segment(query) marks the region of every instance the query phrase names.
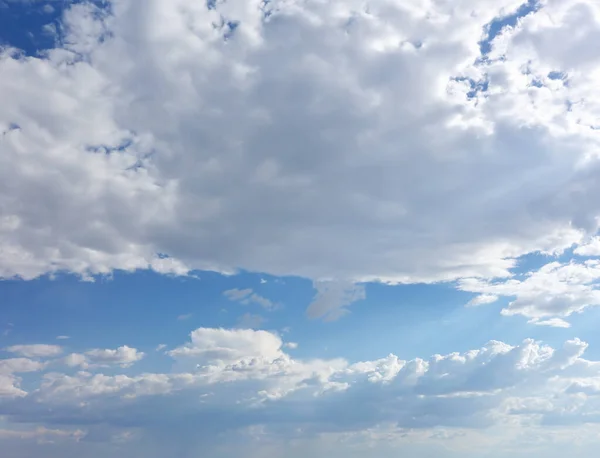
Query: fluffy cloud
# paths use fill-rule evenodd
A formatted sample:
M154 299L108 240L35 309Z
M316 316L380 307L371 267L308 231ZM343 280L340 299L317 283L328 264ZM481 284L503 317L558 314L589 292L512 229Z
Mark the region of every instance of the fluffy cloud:
M589 256L591 257L596 256L600 256L600 237L593 237L589 242L581 245L577 247L574 251L575 254L583 256Z
M142 8L133 0L113 0L109 12L84 3L69 8L63 21L62 47L49 51L46 58L21 57L12 49L3 50L0 60L1 125L0 190L0 276L29 278L63 269L84 275L150 267L164 273L185 274L190 268L228 271L237 268L283 275L350 281L433 281L475 276L507 276L517 257L531 251L558 252L597 230L598 202L598 132L592 128L598 113L597 54L590 51L600 30L596 3L585 0L549 1L495 38L486 56L481 55L484 30L493 19L516 12L521 0L411 2L305 1L248 1L206 2L149 0Z
M0 398L11 397L25 396L27 393L19 387L21 379L14 374L34 372L39 371L45 368L46 364L41 362L32 360L25 358L0 359Z
M196 446L211 447L216 443L222 444L225 431L230 439L261 443L273 436L290 440L326 434L377 434L384 431L388 440L400 441L409 433L411 440L428 444L432 436L460 437L500 426L506 431L512 425L534 431L540 424L572 425L599 421L593 415L600 406L599 388L600 362L583 359L587 344L575 338L556 349L528 339L516 346L492 341L481 348L461 353L434 355L427 359L404 360L392 353L383 359L353 363L340 359L294 359L284 351L285 345L279 336L265 331L201 328L192 332L188 343L170 352L174 359L187 365L176 365L171 373L106 374L80 371L74 374L48 373L39 379L36 387L0 405L0 412L7 420L52 429L68 426L84 434L97 428L109 428L111 437L137 430L141 443L152 443L152 438L168 441L168 450L180 443L187 454L193 454ZM202 423L203 428L189 428Z
M72 353L64 358L64 363L72 367L80 367L86 369L92 367L99 366L118 365L122 367L128 367L143 358L145 354L134 348L125 345L114 349L96 349L90 350L84 353Z
M560 317L567 317L574 313L580 313L587 307L600 305L600 260L588 260L582 263L572 262L565 264L553 261L543 266L538 270L527 273L521 278L513 278L503 281L489 281L481 279L463 279L459 281L459 289L470 292L483 293L483 296L478 296L471 301L471 306L475 302L482 304L484 299L502 296L514 298L502 312L505 315L522 315L530 319L532 323L549 326L567 327L568 323Z
M5 350L11 353L17 354L26 357L30 358L41 357L49 357L56 356L62 354L63 350L61 346L56 345L40 344L33 344L29 345L14 345L6 348Z

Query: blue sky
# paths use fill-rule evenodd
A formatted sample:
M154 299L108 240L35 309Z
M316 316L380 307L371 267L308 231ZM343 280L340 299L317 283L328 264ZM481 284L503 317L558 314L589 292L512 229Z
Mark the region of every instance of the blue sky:
M600 180L597 75L600 55L591 45L600 35L600 7L592 0L466 0L462 2L242 1L147 0L77 1L0 0L0 443L8 458L55 457L323 457L517 457L534 456L592 458L597 448L600 339L596 330L600 317Z

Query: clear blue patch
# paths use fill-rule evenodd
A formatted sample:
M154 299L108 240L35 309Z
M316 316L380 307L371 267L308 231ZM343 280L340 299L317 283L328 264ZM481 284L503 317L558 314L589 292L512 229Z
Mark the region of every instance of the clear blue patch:
M548 73L548 78L552 80L564 80L566 77L566 73L558 71L552 71Z
M537 80L539 79L534 79L530 84L531 86L541 88L544 86L542 82L543 81Z

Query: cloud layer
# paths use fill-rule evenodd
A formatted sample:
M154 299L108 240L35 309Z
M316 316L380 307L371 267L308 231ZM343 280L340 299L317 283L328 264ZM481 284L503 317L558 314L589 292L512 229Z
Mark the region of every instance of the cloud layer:
M234 443L252 431L250 441L306 439L316 434L354 435L367 431L387 430L391 440L401 439L407 431L426 432L427 437L441 428L448 434L475 434L483 428L506 427L511 424L530 429L546 423L566 426L600 421L594 413L599 406L595 395L600 391L600 362L583 359L587 344L577 339L565 342L561 348L556 349L528 339L516 347L493 340L481 348L461 353L434 355L427 359L404 360L392 353L382 359L352 363L342 359L297 359L286 353L284 343L278 335L264 330L200 328L193 331L187 343L169 352L175 363L173 371L162 373L122 373L106 374L98 370L70 372L68 361L50 359L42 363L24 359L8 359L0 361L2 383L0 412L7 420L30 426L47 434L60 429L66 437L82 438L103 432L143 446L155 434L162 434L167 449L177 443L188 445L190 454L197 446L216 447L225 433ZM28 391L19 386L19 373L41 372ZM5 379L13 381L9 387Z
M533 251L558 252L596 232L599 211L597 146L598 56L589 45L600 32L598 4L584 0L552 0L496 35L483 56L481 43L492 20L517 12L520 1L370 2L341 1L273 2L231 0L207 4L188 0L146 2L143 10L132 0L113 0L109 11L79 3L66 11L60 45L42 57L21 57L16 50L5 49L0 60L1 125L0 188L0 276L30 278L60 269L83 274L148 268L181 275L190 269L247 270L346 281L422 281L507 276L516 257Z

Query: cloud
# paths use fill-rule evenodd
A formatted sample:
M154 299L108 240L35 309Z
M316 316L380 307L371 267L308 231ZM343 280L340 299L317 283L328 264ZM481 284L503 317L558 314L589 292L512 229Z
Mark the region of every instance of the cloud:
M24 373L28 373L40 371L46 367L46 363L32 360L25 358L12 358L8 359L0 359L0 399L8 397L8 398L24 396L28 393L20 388L20 383L21 379L14 374Z
M272 301L255 293L252 289L239 289L235 288L228 290L224 291L223 294L225 296L230 300L239 302L244 305L255 304L260 306L265 309L269 310L273 310L277 308L278 304L273 303Z
M176 320L183 321L187 320L192 317L192 314L190 313L188 314L183 314L178 316Z
M589 260L582 263L572 262L565 264L558 262L551 262L534 271L529 272L521 279L514 278L500 281L491 281L480 279L462 279L457 283L460 290L483 294L485 297L492 296L501 296L515 298L502 311L502 315L521 315L531 319L535 324L564 327L569 324L561 318L567 317L574 313L579 313L588 307L600 305L600 291L598 283L600 276L600 260Z
M50 50L45 57L22 57L6 48L0 59L2 105L0 109L1 155L0 276L30 278L62 270L87 275L148 268L180 276L193 268L231 272L237 269L321 280L410 282L450 280L466 277L508 277L517 257L532 252L558 253L596 233L600 204L595 121L599 103L595 74L600 62L591 45L600 31L596 3L583 0L545 2L542 7L496 36L482 59L480 41L492 20L516 12L521 0L404 3L338 1L272 2L237 0L215 3L214 9L192 0L151 0L143 9L133 0L114 1L110 13L85 2L68 7L62 22L61 48Z
M5 351L27 357L32 358L41 357L41 358L57 356L63 353L63 348L57 345L39 344L32 344L30 345L15 345L5 348Z
M199 328L191 333L190 341L170 352L176 363L173 371L165 373L106 374L83 371L74 374L48 373L39 378L31 390L0 403L0 412L8 422L54 429L67 427L86 432L96 427L109 428L110 436L137 431L137 447L153 444L153 437L160 443L150 456L158 456L167 449L196 453L199 447L214 447L225 443L254 449L266 440L296 441L330 434L355 436L385 432L388 441L402 440L406 434L419 443L430 443L433 437L474 437L489 428L500 428L498 440L507 440L506 431L511 424L528 432L547 422L575 425L599 421L592 415L600 405L600 397L595 396L600 375L600 362L583 358L587 344L577 339L567 341L557 349L529 339L516 346L494 341L470 351L405 360L392 353L380 359L352 363L342 359L295 359L285 352L286 345L276 334L261 330ZM207 425L200 429L187 426L200 424ZM345 451L346 442L336 444ZM370 443L367 437L358 443ZM246 436L252 430L256 435Z
M563 320L559 318L550 318L552 319L544 320L531 320L530 322L537 325L564 328L569 328L570 324L564 320Z
M466 305L468 307L473 307L492 303L496 302L498 300L498 296L487 294L481 294L470 300Z
M191 341L187 344L176 348L168 353L173 357L191 357L204 360L208 363L228 364L246 357L265 358L271 361L282 355L280 349L282 342L278 336L267 331L214 329L210 328L198 328L190 334Z
M317 292L312 302L309 306L306 312L309 318L322 318L327 321L333 321L339 318L348 312L346 306L365 298L365 289L363 285L358 285L350 283L330 281L320 281L313 284L314 288Z
M130 366L136 362L140 361L146 354L134 348L125 345L114 349L96 349L90 350L84 353L72 353L64 358L64 363L71 367L75 367L79 366L84 369L96 367L103 367L111 365L118 365L125 368Z
M600 237L593 237L589 242L581 245L577 247L574 251L575 254L582 256L592 257L596 256L600 256Z

